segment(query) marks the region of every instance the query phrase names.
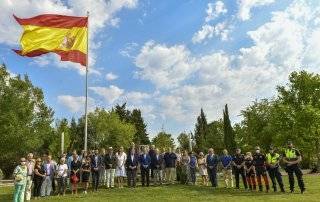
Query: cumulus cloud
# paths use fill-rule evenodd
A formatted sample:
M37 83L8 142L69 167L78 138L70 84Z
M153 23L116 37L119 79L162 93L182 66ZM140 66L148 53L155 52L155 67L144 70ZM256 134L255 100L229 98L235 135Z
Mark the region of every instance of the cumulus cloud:
M249 20L251 17L251 9L257 7L268 5L274 2L276 0L238 0L239 11L238 12L238 18L243 21Z
M108 86L110 87L89 87L89 89L93 91L96 94L103 97L107 103L112 104L121 97L122 94L123 96L124 90L119 88L119 87L112 85Z
M180 123L184 123L186 127L191 127L199 113L200 108L203 107L208 115L209 120L221 118L224 104L229 103L230 111L233 120L239 119L238 115L241 109L242 109L256 99L275 96L275 87L286 83L289 73L295 70L309 70L315 72L319 72L320 56L320 47L319 43L320 31L317 27L319 20L320 6L316 7L303 1L293 1L289 7L282 11L273 12L271 19L254 30L247 32L248 37L252 41L252 45L244 48L240 48L238 52L231 54L220 51L198 56L194 54L187 48L182 45L175 45L169 46L153 42L151 46L145 43L146 50L141 49L139 57L145 61L160 61L161 66L150 65L154 63L148 62L146 66L136 62L140 76L141 77L149 80L153 83L161 86L162 82L158 80L161 76L163 70L170 72L173 67L172 63L177 64L183 61L190 71L182 77L178 77L179 82L175 82L172 88L164 90L160 88L160 96L154 110L161 109L160 117L172 118ZM162 54L175 48L178 46L184 47L179 53L188 53L186 57L180 57L179 61L168 63L162 61L170 61L170 56L175 54ZM152 68L152 76L148 75ZM151 53L150 55L143 52L145 51ZM160 71L155 71L155 67ZM160 47L161 51L157 50Z
M230 22L226 21L221 22L217 23L214 25L209 22L226 13L227 13L227 9L226 9L224 4L222 1L218 1L215 3L208 3L208 7L206 11L207 15L205 19L205 22L199 30L195 33L194 34L192 38L192 42L196 44L197 43L201 43L205 41L214 37L218 37L219 38L223 41L225 41L229 39L229 33L231 32L232 26Z
M206 22L208 22L218 17L223 14L227 13L227 10L223 2L222 1L218 1L214 3L208 3L208 7L206 11L207 15L207 17L205 19Z
M84 113L85 109L85 97L83 96L79 96L63 95L59 95L57 99L58 99L58 103L63 105L64 106L69 110L74 113L80 112L78 113ZM93 111L95 105L95 101L93 98L89 97L88 98L88 109L89 111Z
M106 74L106 80L109 81L115 80L119 77L117 75L111 72L110 72Z
M190 55L190 51L183 45L176 45L171 47L161 44L157 44L152 41L148 41L141 49L140 52L135 59L135 65L140 69L137 73L138 77L142 79L148 80L155 84L157 88L172 88L178 85L182 81L189 77L191 73L196 70L193 65L193 59Z

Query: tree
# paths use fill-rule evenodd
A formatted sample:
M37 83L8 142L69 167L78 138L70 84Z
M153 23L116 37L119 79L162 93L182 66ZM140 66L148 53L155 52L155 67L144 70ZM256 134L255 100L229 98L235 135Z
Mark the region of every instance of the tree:
M119 117L121 121L128 122L130 122L130 114L131 114L129 110L126 109L126 103L125 103L121 105L117 104L113 109L113 111L117 114L118 114Z
M207 139L205 145L206 148L214 148L216 152L220 152L225 148L224 141L224 126L223 121L221 118L220 120L214 121L208 124L208 128Z
M208 131L207 126L207 122L206 117L202 108L200 114L197 119L197 122L195 126L195 136L196 146L198 150L200 150L207 149L205 144Z
M181 149L186 150L190 150L190 138L188 134L184 132L182 134L181 132L177 138L178 141Z
M229 116L228 107L226 103L225 108L223 111L223 115L224 131L224 144L227 150L231 153L236 149L235 135L233 130Z
M22 79L20 75L12 77L7 70L5 64L0 67L0 111L1 109L0 118L0 153L6 155L0 155L0 166L6 177L10 176L14 167L17 163L20 157L25 156L27 152L33 151L40 152L49 149L51 136L53 133L53 129L51 125L53 121L53 110L45 104L43 93L40 88L33 86L33 85L26 74Z
M173 148L175 147L174 140L172 137L172 135L165 132L161 132L156 135L158 136L156 136L152 139L152 143L158 148Z
M88 115L88 148L100 148L110 146L117 148L121 146L125 147L129 147L130 143L133 141L133 137L136 132L134 125L120 120L120 119L117 113L113 111L107 111L104 109L97 108L94 112L90 112ZM84 117L82 117L78 124L82 125L79 127L81 132L84 127Z
M130 123L131 123L135 126L136 130L136 134L135 132L133 140L137 145L146 145L150 144L150 141L147 132L146 128L147 126L144 122L143 117L142 119L141 111L138 109L133 109L133 110L130 116Z
M63 132L64 134L64 152L70 144L70 135L71 131L69 126L68 124L68 120L64 118L65 119L59 120L56 123L56 129L52 136L51 137L51 143L49 147L49 149L50 153L56 155L61 154L61 137Z

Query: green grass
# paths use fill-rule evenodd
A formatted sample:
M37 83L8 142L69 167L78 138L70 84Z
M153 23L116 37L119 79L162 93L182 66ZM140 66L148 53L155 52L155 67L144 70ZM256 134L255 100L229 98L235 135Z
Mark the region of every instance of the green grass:
M69 194L67 196L63 197L54 196L36 201L50 201L64 202L68 201L79 202L125 201L133 202L138 201L146 202L151 201L198 201L214 201L216 202L221 201L226 202L231 201L244 202L267 201L269 202L274 201L284 202L300 201L313 202L320 201L320 179L319 175L306 175L304 177L307 190L304 194L300 194L298 187L295 194L285 193L277 193L269 192L271 193L250 192L242 190L238 190L221 188L214 189L210 187L196 186L175 185L156 187L150 187L146 188L138 187L134 189L130 188L105 190L101 188L98 193L89 193L85 196L80 193L78 197L74 197ZM12 196L13 188L7 187L0 187L0 202L12 201ZM288 192L287 178L285 176L286 187ZM224 184L220 181L220 187Z

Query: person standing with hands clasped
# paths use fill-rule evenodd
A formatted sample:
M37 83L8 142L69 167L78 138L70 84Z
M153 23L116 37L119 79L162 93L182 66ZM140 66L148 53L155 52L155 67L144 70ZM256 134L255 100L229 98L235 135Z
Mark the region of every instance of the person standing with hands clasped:
M255 149L255 153L253 156L253 162L255 167L257 178L259 189L259 191L263 191L262 180L262 176L266 187L266 192L270 191L269 190L269 184L266 167L266 156L263 154L262 154L259 146L256 146Z
M245 189L248 189L246 177L245 168L245 156L241 153L241 149L239 147L237 150L236 148L236 153L233 158L234 173L235 177L236 185L236 189L239 189L240 187L239 177L241 176L242 178L243 184Z
M213 147L208 150L208 154L206 160L208 171L209 178L211 183L212 187L216 187L218 186L217 179L217 168L219 161L218 157L214 153Z
M305 192L305 187L304 183L303 178L302 179L303 174L299 166L299 164L302 160L302 158L300 152L295 148L294 147L292 142L290 141L289 140L287 147L284 154L283 161L286 165L286 171L288 174L289 178L290 190L292 194L294 191L294 173L296 176L298 181L298 185L302 194L303 193Z
M282 176L279 169L280 165L279 166L280 155L273 150L275 149L271 146L270 145L269 152L266 156L267 160L267 168L272 184L275 193L277 190L277 185L276 181L277 179L281 192L285 192L283 183Z
M229 155L227 150L225 149L223 150L223 154L220 159L220 160L222 164L223 169L223 173L225 184L225 188L229 188L229 187L233 188L233 184L232 169L232 157Z

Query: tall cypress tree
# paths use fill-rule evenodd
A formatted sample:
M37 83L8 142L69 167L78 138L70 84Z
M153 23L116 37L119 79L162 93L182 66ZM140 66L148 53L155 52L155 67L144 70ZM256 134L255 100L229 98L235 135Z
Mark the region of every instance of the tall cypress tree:
M207 126L208 128L206 117L202 108L200 114L197 119L197 122L195 126L195 140L197 149L200 150L206 149L206 141L208 129Z
M141 144L145 145L150 144L150 141L147 133L146 128L147 125L145 124L141 114L141 111L138 109L133 109L133 110L130 117L130 122L135 125L135 127L137 131L134 135L134 142L139 145Z
M233 152L236 148L235 134L233 129L231 123L229 116L228 107L226 103L225 108L223 111L223 115L224 133L224 143L226 148L229 152L233 153Z

